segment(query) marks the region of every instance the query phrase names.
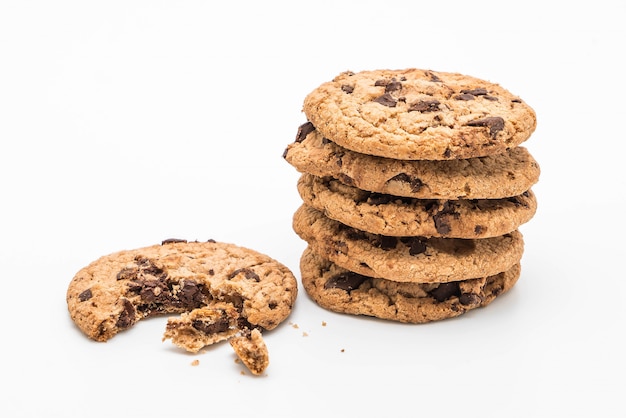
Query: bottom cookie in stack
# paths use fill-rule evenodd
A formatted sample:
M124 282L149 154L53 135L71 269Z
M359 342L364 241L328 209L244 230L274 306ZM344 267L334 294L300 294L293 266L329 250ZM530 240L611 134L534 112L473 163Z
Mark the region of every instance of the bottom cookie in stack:
M520 266L518 262L506 271L491 276L444 283L405 283L362 275L340 267L326 259L307 247L301 257L300 266L303 286L308 295L321 307L334 312L368 316L408 323L423 323L456 317L470 310L488 305L498 296L511 289L520 276Z

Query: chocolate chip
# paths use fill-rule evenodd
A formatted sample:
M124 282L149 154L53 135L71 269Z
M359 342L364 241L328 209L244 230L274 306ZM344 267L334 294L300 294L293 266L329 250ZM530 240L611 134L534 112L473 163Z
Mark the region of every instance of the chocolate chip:
M124 268L118 272L116 276L116 280L132 280L137 278L138 269L136 268L132 268L126 267L128 268Z
M296 137L295 142L298 143L302 142L306 138L308 134L314 131L315 129L314 125L311 122L307 122L299 126Z
M244 274L246 279L251 280L253 280L257 282L260 282L260 278L257 274L256 272L249 268L242 268L234 271L229 275L228 279L232 279L233 278L239 274L243 273Z
M202 291L205 285L201 285L196 282L192 280L185 280L184 284L177 294L178 299L183 306L196 306L200 304L204 299Z
M384 236L380 236L380 239L379 244L380 248L386 251L396 248L398 240L396 237Z
M353 272L346 272L333 276L328 279L324 285L324 289L337 288L349 292L360 287L362 283L369 279L367 277Z
M447 147L443 154L444 158L450 158L452 154L451 150L448 148Z
M433 215L436 231L442 235L446 235L450 233L451 229L449 222L449 216L456 216L460 215L455 211L455 206L449 201L445 201L443 204L442 209Z
M456 96L454 96L454 99L459 100L466 101L470 101L475 99L475 97L474 95L465 93L466 94L460 94Z
M397 103L397 100L390 95L392 94L386 93L377 98L373 100L373 101L385 106L390 107L395 107Z
M122 304L123 302L123 309L119 316L115 326L121 329L125 329L131 326L135 321L135 317L136 311L132 303L127 299L123 299Z
M439 107L440 103L438 100L421 100L414 103L408 108L408 112L417 111L422 113L426 113L430 112L439 111Z
M498 101L500 100L496 97L490 95L486 95L482 97L484 97L484 99L491 101Z
M461 93L464 94L469 94L473 96L477 96L486 95L488 94L487 90L484 88L478 88L474 89L467 89L461 90Z
M435 82L441 82L442 80L435 74L431 72L426 72L426 76L427 74L430 78L430 81Z
M354 186L355 184L353 179L347 175L346 175L342 173L338 175L338 179L343 183L349 186Z
M489 127L490 135L494 140L498 132L504 130L504 119L500 117L488 117L486 118L480 119L468 122L466 126L477 127Z
M397 91L402 89L402 84L394 79L390 83L385 86L385 93L389 93Z
M459 286L458 282L450 282L446 283L442 283L437 287L428 293L439 302L442 302L450 298L455 296L457 297L461 295Z
M467 306L468 305L479 305L482 301L481 297L478 295L471 293L463 293L459 298L459 302L463 305Z
M426 242L422 238L418 237L411 237L408 244L409 246L409 254L412 256L418 255L426 252L427 248Z
M228 330L230 326L228 318L219 318L213 322L197 319L193 320L191 324L193 328L207 335L212 335L217 333L224 332Z
M375 205L382 205L387 204L393 200L395 199L395 197L390 195L377 193L371 193L367 196L366 200L368 204Z
M409 184L413 193L417 192L425 185L419 178L410 176L405 173L401 173L389 179L387 182L393 181L397 181L404 182Z
M83 302L88 300L92 298L92 293L91 289L86 289L78 295L78 298L80 302Z
M170 239L163 240L161 243L161 245L163 245L175 243L185 243L188 241L183 239L170 238Z
M475 234L479 235L480 234L483 232L484 227L481 225L476 225L474 229Z
M354 87L349 85L342 85L341 88L341 90L347 94L349 94L353 93L354 89Z

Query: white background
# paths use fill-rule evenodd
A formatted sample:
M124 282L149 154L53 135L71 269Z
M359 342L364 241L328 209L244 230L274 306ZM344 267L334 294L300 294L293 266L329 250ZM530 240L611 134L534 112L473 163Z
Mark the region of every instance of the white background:
M619 1L520 2L482 1L239 1L0 1L0 311L2 320L0 415L6 417L318 416L625 417L621 397L626 393L624 352L626 279L624 270L625 144L626 3ZM409 67L459 72L496 82L523 98L538 112L538 129L525 145L542 166L540 181L534 188L540 204L535 218L521 228L526 241L522 276L514 289L489 306L456 319L424 325L408 325L331 313L314 305L301 288L292 317L265 337L272 361L264 377L254 377L237 364L227 343L192 356L161 340L166 318L147 320L106 343L91 342L72 325L65 303L66 287L77 270L106 253L155 244L166 238L215 239L257 249L288 265L299 278L298 261L305 244L291 230L291 216L301 202L296 190L297 173L281 156L305 119L300 110L305 94L342 71Z

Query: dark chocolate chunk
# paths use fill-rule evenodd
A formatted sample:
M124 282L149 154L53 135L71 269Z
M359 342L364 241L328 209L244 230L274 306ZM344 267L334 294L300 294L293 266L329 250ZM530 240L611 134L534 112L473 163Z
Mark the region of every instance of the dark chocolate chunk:
M443 235L449 234L451 230L451 227L449 223L449 216L458 216L454 206L450 201L445 201L441 210L440 209L437 213L433 215L433 218L437 232Z
M427 247L426 243L424 239L420 237L412 237L409 242L409 254L412 256L418 255L426 252L427 248Z
M475 98L475 96L471 94L465 93L463 94L461 94L454 96L454 99L459 100L467 101L474 100Z
M396 237L386 236L380 236L380 240L379 245L381 249L385 250L389 250L394 249L397 245L398 240Z
M467 89L461 90L461 93L464 94L469 94L473 96L477 96L486 95L488 94L488 91L484 88L478 88L474 89Z
M324 289L337 288L349 292L360 287L362 283L369 279L368 277L352 272L346 272L334 276L328 279L324 285Z
M448 148L447 147L443 154L444 158L450 158L452 154L451 150Z
M296 137L295 142L298 143L304 141L308 134L314 131L315 129L314 125L311 122L307 122L299 126Z
M228 278L231 279L238 275L239 274L243 273L244 274L246 279L251 280L253 280L257 282L260 282L260 278L257 274L256 272L249 268L242 268L234 271L230 274Z
M482 301L481 297L478 295L471 293L463 293L459 298L459 302L463 305L467 306L468 305L479 305Z
M457 297L461 295L459 286L458 282L450 282L446 283L442 283L437 287L428 293L439 302L442 302L450 298L455 296Z
M402 84L394 79L395 80L393 80L385 86L385 93L389 93L397 91L402 89Z
M338 179L343 183L349 186L354 186L355 184L353 179L347 175L342 173L341 172L338 176Z
M161 242L161 245L164 245L174 243L185 243L188 241L183 239L169 238L171 239L166 239Z
M474 229L475 234L479 235L480 234L482 233L485 227L481 225L476 225Z
M409 106L408 112L417 111L422 113L426 113L430 112L439 111L439 107L440 103L438 100L421 100L414 103Z
M386 93L373 100L374 101L382 105L389 107L395 107L397 103L397 100L390 95L392 94Z
M500 117L487 117L485 118L476 120L468 122L466 126L479 127L488 127L490 131L490 135L494 140L498 132L504 130L504 119Z
M137 278L138 269L137 268L133 268L127 267L128 268L124 268L117 273L116 278L118 280L132 280Z
M346 85L342 85L341 88L341 90L347 94L349 94L353 93L354 89L354 86Z
M92 293L91 289L86 289L78 295L79 301L82 302L86 301L92 298Z
M442 80L435 74L431 72L426 72L426 76L427 74L430 78L430 81L435 82L441 82Z
M200 319L196 319L192 321L192 327L197 330L207 335L212 335L217 333L224 332L228 330L230 325L228 318L220 318L213 322L205 321Z
M394 181L399 181L404 182L409 184L412 192L417 192L425 185L420 179L416 177L412 177L405 173L401 173L389 179L387 182Z
M204 299L202 291L204 285L199 284L192 280L185 280L182 288L177 294L178 299L182 305L187 306L196 306L200 304Z
M129 328L130 326L134 324L136 311L132 303L127 299L122 300L123 305L123 309L119 316L118 320L116 323L116 327L123 329Z

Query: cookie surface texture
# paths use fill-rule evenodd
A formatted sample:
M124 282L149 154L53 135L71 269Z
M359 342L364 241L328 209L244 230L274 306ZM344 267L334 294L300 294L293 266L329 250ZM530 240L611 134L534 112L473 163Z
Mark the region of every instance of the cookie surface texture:
M448 282L493 275L509 269L520 261L523 253L524 245L522 234L517 230L501 236L490 238L474 239L408 237L391 237L368 233L350 227L329 218L310 206L303 205L293 214L293 230L316 252L325 258L346 269L360 274L376 278L384 278L395 281L423 283Z
M497 154L521 144L528 139L536 127L536 116L534 110L519 98L497 84L462 74L416 69L400 70L380 70L357 72L345 72L316 88L305 97L303 110L307 118L323 136L345 148L361 153L403 160L439 160L462 159Z
M510 290L518 280L521 271L519 262L506 271L491 276L448 283L421 284L417 283L404 283L368 277L344 269L323 258L307 247L302 255L300 264L303 286L307 294L320 306L328 310L341 313L370 316L407 323L425 323L459 316L470 310L488 305L498 296Z
M525 147L517 147L499 154L489 156L458 160L432 161L423 160L419 161L399 160L373 156L355 152L342 147L326 139L308 122L299 127L295 142L288 145L283 155L286 161L302 173L307 173L322 177L329 176L338 179L344 183L364 190L392 195L425 199L487 199L517 196L528 190L538 181L541 168Z
M322 212L328 217L357 229L376 234L391 236L427 236L457 238L483 238L494 237L514 231L533 217L536 211L537 203L534 195L531 190L519 196L503 199L461 200L434 200L407 198L364 191L344 184L332 178L323 178L304 173L298 181L297 187L301 197L306 204Z
M128 329L141 319L164 314L177 314L222 304L228 305L227 312L230 318L226 328L232 326L232 319L236 317L239 327L269 330L274 328L290 314L297 295L297 282L291 271L284 265L264 254L232 244L216 242L187 242L179 240L168 240L159 245L118 252L100 258L77 272L69 284L66 299L71 318L84 334L97 341L106 341L121 331Z

